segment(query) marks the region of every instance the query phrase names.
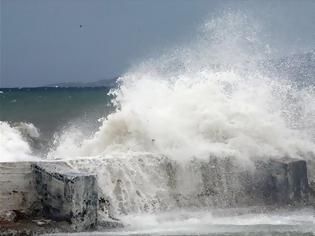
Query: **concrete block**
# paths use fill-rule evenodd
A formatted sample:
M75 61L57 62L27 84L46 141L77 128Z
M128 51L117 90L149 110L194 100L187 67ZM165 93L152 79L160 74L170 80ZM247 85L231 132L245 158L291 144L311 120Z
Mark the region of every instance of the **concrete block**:
M288 163L287 162L288 170L287 176L288 174L289 200L292 202L308 203L309 199L309 187L308 183L307 166L306 161L302 160L295 160L297 161L292 161Z
M253 180L255 188L255 194L258 198L262 198L266 204L271 205L271 204L284 205L304 205L308 204L309 200L309 191L307 171L306 161L288 158L283 159L275 160L270 160L266 162L257 162L256 165L257 171L254 176Z
M0 162L0 218L2 214L8 215L12 210L22 212L26 214L31 214L33 210L33 206L37 199L37 195L35 189L32 172L31 166L31 162Z
M57 221L67 221L71 224L72 228L79 231L93 229L97 223L97 204L98 198L96 178L94 175L87 173L76 171L63 162L57 162L53 163L46 162L32 164L36 187L37 192L42 203L43 211L43 215L48 218Z

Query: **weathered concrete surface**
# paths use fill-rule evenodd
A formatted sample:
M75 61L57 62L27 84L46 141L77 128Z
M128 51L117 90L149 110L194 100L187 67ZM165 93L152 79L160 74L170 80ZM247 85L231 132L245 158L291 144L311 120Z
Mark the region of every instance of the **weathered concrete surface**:
M92 172L97 174L99 186L99 210L110 217L119 218L119 214L127 214L134 209L140 209L140 211L161 211L170 209L187 208L195 207L200 209L211 208L241 207L258 206L264 207L268 206L283 207L308 204L308 191L306 161L286 158L275 160L261 159L253 162L251 166L242 165L235 157L218 158L213 156L206 160L194 159L182 165L175 161L166 157L154 156L148 154L138 155L129 159L123 158L112 158L78 159L69 161L72 166L80 170ZM138 171L132 176L127 173L134 173L133 169ZM136 177L138 173L147 178ZM156 188L159 194L153 193ZM152 192L147 195L148 188ZM120 175L119 171L125 173Z
M276 160L270 160L266 162L256 162L256 166L257 170L253 177L253 195L255 194L258 198L262 198L265 204L270 205L274 204L278 206L293 205L305 205L309 204L309 190L306 161L302 160L293 159L287 158Z
M35 207L35 202L38 200L33 179L32 169L31 166L31 162L0 162L0 217L10 217L10 212L14 211L18 211L27 214L31 214Z
M41 163L37 163L32 165L34 173L36 188L43 207L43 215L47 218L59 221L66 221L71 223L71 227L77 231L87 230L95 228L97 224L97 207L98 195L97 191L96 176L86 173L75 171L66 164L62 162L58 163Z
M254 169L244 167L239 164L235 158L219 158L213 157L207 162L201 162L200 167L202 176L203 190L195 197L201 201L204 201L209 198L213 200L211 204L216 207L236 207L261 206L274 206L278 207L295 206L303 206L309 204L309 188L307 170L307 165L306 161L292 158L272 159L260 161L254 161L255 167Z
M315 206L315 155L313 155L309 157L307 161L308 173L309 190L310 194L309 195L310 199L309 200L311 205Z
M302 160L295 160L297 161L292 161L288 163L287 164L287 169L288 183L289 195L288 195L290 203L296 203L296 202L300 203L307 204L309 200L309 189L307 169L307 165L306 161Z
M15 222L11 223L0 217L0 235L34 235L49 232L60 232L83 231L91 229L98 226L100 230L110 227L122 227L121 222L111 212L113 204L112 199L107 197L106 181L109 177L108 170L113 167L120 169L120 165L115 166L108 160L75 160L70 163L81 171L75 170L63 162L49 162L31 163L27 162L11 163L0 163L0 212L10 213L7 218L13 217ZM225 158L211 158L207 160L193 160L184 168L173 161L166 159L156 160L158 170L157 175L165 175L165 181L160 183L166 186L168 195L165 201L160 201L167 207L189 207L193 206L202 208L211 207L269 206L273 207L309 205L309 196L311 191L309 187L306 161L287 158L283 159L260 161L255 161L255 168L250 170L243 167L232 157ZM43 216L52 221L44 226L33 223L34 218ZM152 176L150 166L144 165L144 158L138 158L132 161L140 164L135 166L144 168ZM196 178L195 186L183 185L185 181L189 182L190 178ZM84 171L96 173L102 186L97 187L96 176L82 172ZM117 180L123 187L124 179L118 174L113 175ZM190 192L185 190L193 186L197 191ZM21 213L24 219L19 219L13 215ZM34 215L33 209L37 209L42 215ZM139 187L139 182L133 181L135 187ZM96 214L101 213L105 215L103 219ZM127 197L122 200L132 202ZM108 165L107 169L98 167ZM152 165L152 160L148 159L148 163Z

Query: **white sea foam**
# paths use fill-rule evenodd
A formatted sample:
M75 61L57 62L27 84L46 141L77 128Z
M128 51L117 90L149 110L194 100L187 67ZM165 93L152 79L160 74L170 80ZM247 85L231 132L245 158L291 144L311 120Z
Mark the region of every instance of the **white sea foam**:
M140 214L123 216L122 219L127 226L119 231L116 229L112 230L108 230L104 232L75 233L70 235L104 235L115 235L119 236L126 235L258 235L262 236L279 235L314 235L315 229L314 225L315 221L314 215L312 211L308 209L304 209L296 211L283 211L270 213L258 212L251 213L249 209L236 209L227 209L229 210L191 211L184 211L170 212L159 214ZM64 234L55 234L58 235L66 235Z
M35 124L24 122L19 122L15 127L25 136L27 136L31 138L38 138L40 137L40 133L38 128L33 125Z
M11 126L10 124L6 122L0 121L0 162L24 161L29 160L33 160L37 158L32 155L32 150L25 137L23 137L22 132L24 132L31 136L38 135L38 131L33 124L25 123L21 123L19 128ZM24 129L21 133L20 129Z
M258 68L259 61L268 58L271 49L259 41L259 27L256 27L252 20L240 14L228 13L221 17L206 23L196 41L185 47L179 48L158 58L135 67L119 79L120 84L119 88L111 91L117 110L105 118L96 134L89 138L81 138L77 131L65 132L61 144L50 156L56 157L77 156L95 156L114 151L124 152L131 151L163 153L176 160L188 159L192 157L205 158L211 154L218 156L235 156L246 160L252 157L306 157L315 151L314 136L315 95L313 87L297 89L291 83L280 78L269 78Z
M163 213L154 215L150 214L133 214L121 218L130 229L144 229L170 230L197 229L201 227L205 228L211 226L229 226L274 225L311 225L315 224L315 218L313 212L309 209L305 209L293 211L281 210L276 213L270 212L250 212L255 209L245 208L241 209L215 209L207 211L186 211L184 210L180 211Z
M298 88L288 81L275 77L269 78L259 66L259 62L268 56L269 51L257 38L257 28L250 27L254 22L238 14L229 14L212 21L204 27L199 39L185 47L179 48L156 59L152 59L132 69L119 79L119 87L111 91L116 111L100 120L101 124L97 132L90 137L86 137L79 129L71 128L56 138L56 148L48 154L48 158L73 159L84 159L70 162L75 168L97 174L100 195L108 205L102 213L119 218L124 215L140 213L152 213L189 208L208 209L212 206L250 205L250 199L243 195L242 185L232 173L224 161L229 158L237 159L235 174L245 167L238 162L247 164L251 158L280 158L286 156L297 158L306 158L314 154L315 100L314 87ZM212 169L208 156L220 158L221 165L217 165ZM205 185L217 186L214 195L205 191ZM152 219L153 224L160 224L156 219L156 215L148 217L142 215L138 218ZM136 216L125 220L136 220Z

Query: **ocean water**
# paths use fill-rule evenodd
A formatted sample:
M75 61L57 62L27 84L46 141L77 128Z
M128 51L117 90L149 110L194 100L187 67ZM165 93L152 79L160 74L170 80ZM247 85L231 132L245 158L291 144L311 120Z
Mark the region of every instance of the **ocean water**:
M16 161L38 159L56 159L66 161L75 168L96 173L99 185L99 193L105 203L100 212L100 218L108 219L119 218L126 227L109 232L94 232L100 235L314 235L314 209L280 209L266 212L263 205L257 203L258 211L243 211L242 207L253 207L253 203L249 204L250 195L244 197L237 178L230 173L238 173L244 170L253 171L253 160L288 157L313 160L315 155L315 99L314 74L307 73L307 84L304 77L291 78L288 68L282 74L261 65L273 58L270 46L260 40L259 29L253 20L239 13L228 13L205 22L200 28L200 33L193 42L178 46L158 57L149 59L133 67L119 78L117 86L113 88L58 88L0 89L0 130L1 134L0 161ZM212 169L211 161L214 156L221 164ZM204 189L205 182L215 183L214 189ZM303 65L303 70L314 67L312 63L308 66ZM310 61L315 58L311 52ZM241 205L237 199L244 199Z
M110 98L107 94L110 88L97 87L99 88L57 88L41 87L39 88L21 88L1 89L2 93L0 95L0 105L1 109L0 118L2 121L17 122L24 122L33 123L36 127L40 129L42 134L49 135L56 130L64 128L64 126L77 119L86 119L85 122L93 122L98 117L102 117L110 112L106 104L109 104Z
M110 102L111 98L108 94L109 88L49 88L44 87L42 88L2 88L0 95L0 120L7 123L2 126L10 125L17 128L32 147L33 153L43 155L48 152L49 148L54 145L54 142L57 135L62 133L64 129L74 126L80 126L84 130L86 134L93 132L98 126L98 119L110 113L112 109ZM32 135L32 132L37 132L36 136Z

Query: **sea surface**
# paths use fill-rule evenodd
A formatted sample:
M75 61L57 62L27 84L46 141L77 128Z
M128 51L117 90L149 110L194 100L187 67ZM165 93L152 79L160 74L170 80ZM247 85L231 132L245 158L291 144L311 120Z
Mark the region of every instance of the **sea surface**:
M110 88L103 87L71 88L43 87L37 88L4 88L0 89L0 121L8 122L13 126L18 126L23 123L33 124L39 132L38 143L34 151L39 152L46 153L54 140L54 136L60 133L68 127L75 126L79 126L89 134L96 130L99 125L98 119L108 115L113 109L110 101L112 97L108 95Z

